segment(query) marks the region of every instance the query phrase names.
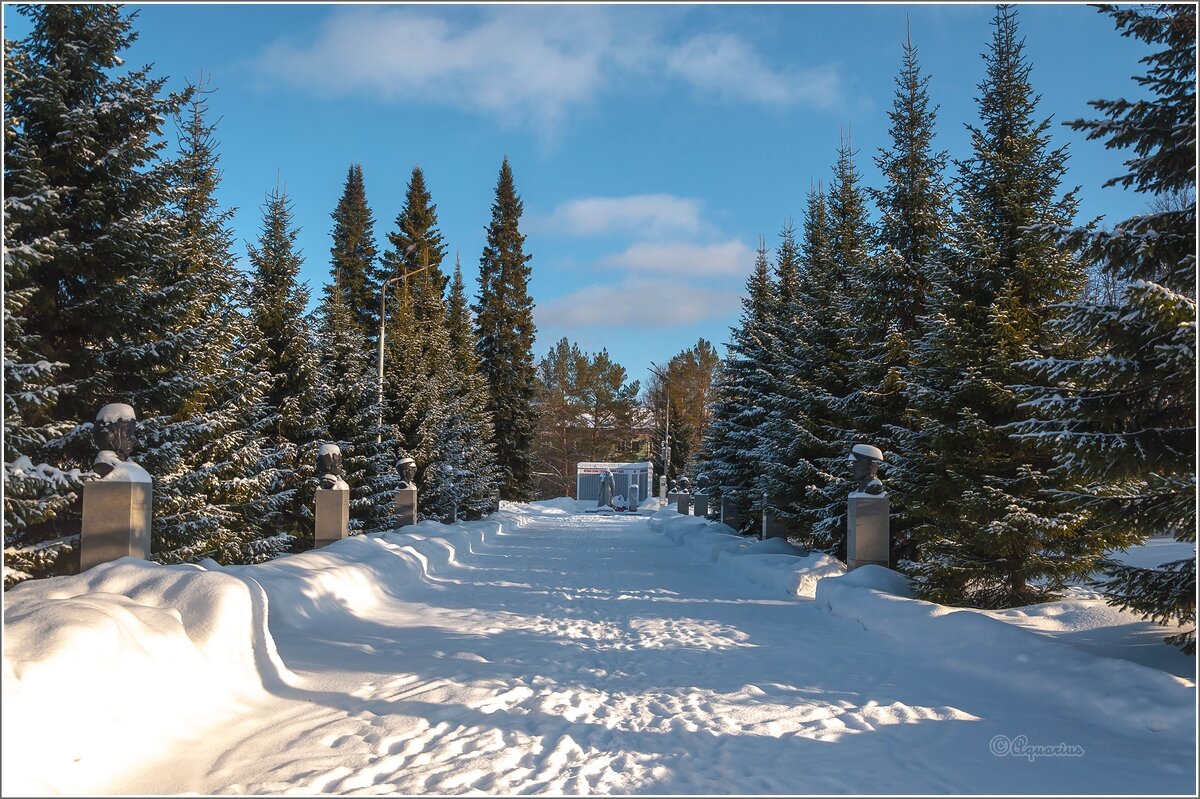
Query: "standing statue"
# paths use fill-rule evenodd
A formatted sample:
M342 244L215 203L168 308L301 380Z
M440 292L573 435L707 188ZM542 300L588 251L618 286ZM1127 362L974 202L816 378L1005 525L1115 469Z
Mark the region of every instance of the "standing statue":
M348 484L342 479L342 456L339 445L326 443L319 446L316 468L319 485L322 489L341 489L348 488Z
M853 462L853 475L855 483L854 492L875 495L883 494L883 484L877 475L879 466L884 462L882 451L871 445L859 444L854 446L848 459Z
M610 470L604 470L600 483L599 496L597 503L597 507L612 506L615 488L615 480Z
M129 456L137 446L137 422L135 413L132 407L123 403L111 403L103 407L98 413L93 426L93 440L99 451L93 465L93 472L103 477L111 473L120 463L128 461Z
M415 487L415 477L417 469L415 459L406 456L400 459L397 463L397 469L401 478L400 488L404 488Z

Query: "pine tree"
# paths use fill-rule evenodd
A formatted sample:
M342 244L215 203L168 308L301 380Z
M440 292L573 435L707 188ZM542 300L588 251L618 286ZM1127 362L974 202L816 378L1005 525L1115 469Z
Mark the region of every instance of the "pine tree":
M576 486L576 463L592 459L585 456L583 419L586 412L585 384L588 372L588 358L578 345L563 337L540 360L537 367L538 389L536 400L539 424L536 445L537 471L545 475L554 475L538 481L538 495L544 497L571 496Z
M308 288L297 281L303 259L293 246L299 231L292 227L292 210L285 192L278 187L268 195L263 207L263 225L257 246L248 244L249 260L254 273L250 297L250 317L258 340L262 345L255 367L270 376L265 400L265 414L256 424L256 430L267 439L266 455L260 469L270 472L270 492L263 509L263 526L268 533L292 535L298 548L312 547L315 492L315 466L317 445L326 439L325 399L321 394L319 353L312 334L312 323L306 312Z
M532 351L535 333L532 313L533 303L528 291L531 257L523 252L525 237L518 229L524 204L515 189L511 167L506 156L500 170L487 238L481 259L479 300L476 306L477 348L482 371L489 385L489 410L493 419L498 464L501 476L500 498L522 502L531 498L533 487L533 447L536 425L533 403L535 376Z
M118 7L105 5L42 5L17 8L32 21L28 37L5 45L5 355L6 359L5 524L6 565L27 575L73 572L78 561L72 553L79 531L79 477L90 469L94 453L90 423L99 407L111 401L129 402L158 380L153 351L164 318L155 303L159 297L154 280L177 253L178 231L166 206L171 196L169 164L161 156L163 121L178 112L188 92L162 95L164 79L152 78L148 68L119 72L121 55L135 38L130 20ZM138 412L153 416L157 409L143 406Z
M376 344L379 325L378 308L382 279L380 269L376 262L377 250L374 238L374 219L367 202L361 164L353 163L349 168L342 195L332 215L334 223L331 253L333 281L326 286L326 294L342 303L369 344Z
M1035 121L1036 102L1012 7L998 6L979 99L981 127L971 127L973 156L958 164L961 184L952 251L932 293L909 389L915 429L903 458L909 469L897 478L906 499L922 563L913 568L921 595L939 602L990 607L1021 605L1053 596L1068 580L1087 575L1103 542L1074 513L1065 513L1047 492L1063 484L1045 445L1011 437L1011 425L1025 419L1016 388L1027 377L1013 362L1067 354L1074 345L1048 327L1056 304L1079 294L1085 277L1069 252L1037 226L1069 224L1075 209L1074 191L1059 197L1058 190L1065 171L1066 151L1049 147L1049 120Z
M880 149L875 161L886 182L881 190L868 190L880 213L871 268L859 274L864 345L853 368L862 387L851 401L856 431L862 442L880 446L888 460L884 475L902 473L909 465L900 459L906 447L896 442L910 434L907 412L907 380L914 358L911 343L920 339L929 291L948 239L949 193L942 176L948 159L946 153L932 151L938 106L931 107L927 87L930 78L922 75L911 36L904 43L902 68L896 79L896 91L890 113L890 147ZM890 492L893 551L898 560L910 560L916 555L909 542L905 496L893 488Z
M1106 181L1158 197L1182 195L1182 201L1124 220L1105 232L1092 226L1066 232L1065 242L1125 289L1111 299L1067 304L1065 316L1050 326L1063 337L1083 340L1082 354L1073 358L1040 358L1026 363L1042 384L1029 389L1026 404L1036 418L1021 426L1024 437L1052 445L1060 468L1072 484L1058 496L1112 549L1142 542L1147 536L1169 534L1194 545L1196 525L1195 394L1196 389L1195 110L1196 8L1191 5L1164 5L1151 8L1102 7L1123 34L1161 48L1143 59L1149 73L1134 79L1155 96L1145 101L1101 100L1090 102L1105 118L1067 123L1112 148L1134 148L1125 174ZM1174 622L1192 626L1166 639L1193 655L1195 651L1195 556L1145 569L1105 560L1106 579L1101 584L1111 604L1138 612L1161 623Z

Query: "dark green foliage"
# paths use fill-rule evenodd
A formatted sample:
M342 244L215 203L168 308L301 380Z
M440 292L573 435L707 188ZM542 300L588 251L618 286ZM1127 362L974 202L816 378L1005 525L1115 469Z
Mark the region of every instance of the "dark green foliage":
M521 502L531 498L533 489L533 449L536 421L533 403L536 375L532 352L535 334L532 312L533 303L528 291L531 256L524 253L525 236L520 233L519 225L523 204L515 189L511 167L506 157L500 170L486 242L480 262L480 292L476 306L477 354L489 387L488 409L493 419L497 458L501 477L500 498Z
M1072 482L1057 496L1074 512L1086 518L1089 529L1111 547L1127 547L1153 535L1173 535L1177 540L1194 543L1196 527L1195 393L1196 389L1195 22L1194 4L1144 8L1102 7L1122 32L1159 48L1144 59L1148 73L1134 79L1154 95L1145 101L1099 100L1091 103L1105 118L1068 123L1111 148L1132 148L1128 172L1105 183L1130 186L1156 199L1151 212L1119 222L1110 230L1097 230L1095 225L1063 233L1065 242L1124 289L1109 300L1071 304L1051 328L1059 335L1081 341L1076 357L1032 359L1026 364L1041 383L1025 391L1033 419L1019 427L1023 437L1052 446L1060 469ZM1195 557L1142 569L1107 561L1102 587L1112 604L1138 612L1158 622L1184 624L1186 629L1167 638L1190 654L1195 652Z
M309 291L297 281L302 260L293 245L298 232L292 226L291 204L283 190L277 188L266 198L262 231L257 246L247 246L253 275L250 299L250 319L260 345L256 367L270 376L264 399L264 414L255 425L258 433L266 439L263 467L272 477L263 512L263 524L266 531L294 536L300 549L312 545L316 447L327 438L324 415L326 399L321 396L320 366L317 346L312 334L312 324L305 310Z
M639 381L628 382L625 367L612 361L605 349L590 356L564 337L538 362L536 403L538 424L535 452L539 497L573 496L576 485L576 464L580 462L626 461L632 457L631 445L636 439L634 428L638 404Z
M392 530L396 524L393 500L401 481L396 469L395 429L386 423L381 426L376 361L364 335L346 306L332 297L327 297L319 310L319 324L322 394L327 404L326 427L327 441L338 445L342 454L344 478L350 487L350 524L352 532L371 533Z
M1078 344L1049 327L1057 304L1080 294L1086 276L1069 252L1040 227L1069 224L1075 209L1074 192L1058 196L1066 161L1065 150L1049 148L1048 120L1035 120L1036 102L1012 7L998 7L979 100L981 126L971 128L973 156L959 163L960 187L953 246L929 300L908 391L915 431L902 442L904 468L895 477L904 494L921 563L912 569L923 597L944 603L994 607L1021 605L1052 597L1068 580L1085 578L1103 553L1105 540L1054 501L1052 491L1063 486L1067 478L1055 472L1049 449L1035 440L1012 438L1009 427L1029 417L1020 406L1017 387L1027 376L1014 362L1037 357L1062 357Z
M434 304L423 296L428 293L434 294L439 301L443 298L447 280L440 267L447 249L438 227L437 208L425 183L423 172L419 166L414 166L408 186L404 207L395 220L395 230L387 235L391 248L382 256L382 274L387 277L406 275L405 288L414 295L414 308L433 308Z
M163 79L152 78L147 68L119 72L121 55L134 39L129 17L114 5L31 5L15 9L31 20L31 32L23 41L5 43L5 296L6 479L5 526L6 564L28 575L74 572L78 562L72 551L79 530L79 470L89 471L94 454L89 425L100 406L112 401L130 402L144 417L158 414L157 393L176 391L175 376L158 373L152 361L169 313L156 278L166 273L178 253L178 228L169 210L171 170L162 157L162 122L179 110L188 93L162 95Z
M332 215L334 222L331 258L333 282L326 286L326 295L343 304L367 341L372 344L377 341L379 321L378 315L379 295L382 280L376 260L377 250L374 238L374 219L367 202L361 164L350 164L343 193Z
M949 239L950 195L943 178L948 155L932 150L937 107L931 105L927 90L929 77L922 75L911 38L905 42L902 68L896 79L896 90L890 112L890 147L880 149L875 161L885 180L882 190L868 190L879 209L874 258L858 275L860 347L856 354L854 370L860 388L852 394L849 403L857 440L881 447L888 462L885 474L901 474L910 466L903 458L906 447L898 442L911 434L907 412L907 379L915 359L911 343L920 340L928 296ZM916 554L910 543L905 495L899 490L890 491L893 551L897 560L911 560Z

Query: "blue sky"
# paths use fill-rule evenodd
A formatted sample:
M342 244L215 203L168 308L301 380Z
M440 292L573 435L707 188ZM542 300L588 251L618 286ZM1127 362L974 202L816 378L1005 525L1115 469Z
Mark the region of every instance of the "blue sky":
M233 208L239 252L258 235L264 194L282 180L294 204L307 280L315 300L328 277L331 217L351 162L361 162L381 250L398 214L413 164L422 166L450 249L448 268L458 251L472 293L500 162L507 153L526 208L522 226L532 267L538 358L562 335L593 351L603 347L637 379L701 337L723 345L740 312L739 300L760 234L773 247L787 218L799 221L810 182L829 179L840 134L850 133L867 185L879 184L872 158L883 144L907 20L939 112L938 145L957 159L969 154L964 123L973 122L994 5L890 4L566 5L134 4L139 39L125 57L130 66L152 63L172 88L208 75L224 173L219 199ZM1088 99L1135 96L1143 45L1117 35L1108 17L1082 4L1020 4L1018 17L1043 115L1059 121L1092 115ZM1099 186L1121 170L1123 156L1055 124L1054 142L1070 144L1069 184L1082 186L1080 218L1122 219L1146 203L1143 197ZM29 26L6 4L5 36L20 37Z

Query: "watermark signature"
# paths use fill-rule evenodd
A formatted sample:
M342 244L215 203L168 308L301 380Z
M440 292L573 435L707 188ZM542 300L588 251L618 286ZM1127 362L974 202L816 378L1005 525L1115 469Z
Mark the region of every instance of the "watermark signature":
M1025 757L1029 762L1033 762L1040 757L1081 757L1086 753L1083 746L1063 743L1048 745L1035 745L1029 743L1027 736L1023 735L1011 737L1004 735L995 735L989 743L989 750L995 757Z

